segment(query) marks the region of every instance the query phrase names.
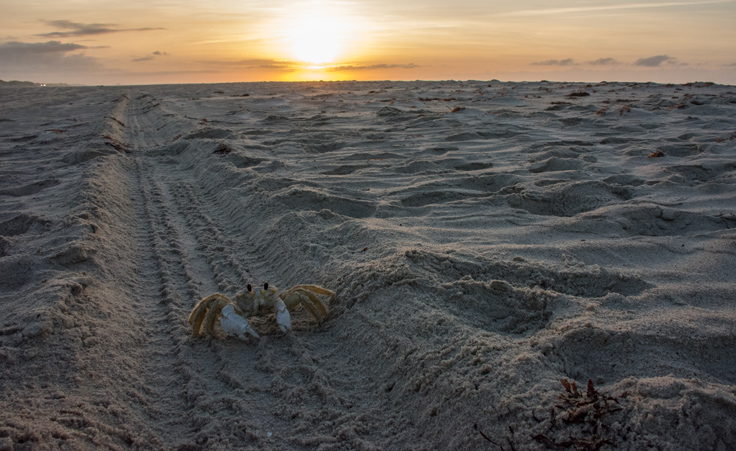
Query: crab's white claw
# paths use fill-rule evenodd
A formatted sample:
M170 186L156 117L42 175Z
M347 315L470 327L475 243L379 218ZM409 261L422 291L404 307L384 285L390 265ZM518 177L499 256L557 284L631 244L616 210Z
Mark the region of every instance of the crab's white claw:
M291 319L290 314L284 302L279 298L275 303L275 311L276 321L280 330L284 333L288 332L291 328Z
M258 333L253 329L245 318L236 313L232 304L229 304L222 308L220 323L222 329L227 335L234 336L242 340L245 340L249 334L250 335L256 338L260 338Z

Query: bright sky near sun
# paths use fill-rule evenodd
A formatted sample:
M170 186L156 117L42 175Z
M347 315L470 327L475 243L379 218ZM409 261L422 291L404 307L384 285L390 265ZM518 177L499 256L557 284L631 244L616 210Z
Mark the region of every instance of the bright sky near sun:
M370 0L303 0L214 0L205 2L189 0L69 0L61 2L25 0L0 0L0 79L91 84L184 83L277 80L366 80L465 79L681 82L699 80L736 84L736 0L559 0Z

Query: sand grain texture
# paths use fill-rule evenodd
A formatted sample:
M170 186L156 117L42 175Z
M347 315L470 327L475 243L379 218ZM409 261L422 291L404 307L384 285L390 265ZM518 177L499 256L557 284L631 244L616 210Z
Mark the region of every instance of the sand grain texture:
M712 85L506 83L494 82L281 83L90 88L0 88L0 448L309 449L492 449L597 448L730 449L736 442L736 87ZM295 330L287 337L268 335L258 342L192 339L185 318L198 298L216 291L231 295L248 284L267 281L283 288L299 283L318 283L339 293L327 322L318 328L304 312L295 312ZM255 318L260 331L273 330L272 318Z

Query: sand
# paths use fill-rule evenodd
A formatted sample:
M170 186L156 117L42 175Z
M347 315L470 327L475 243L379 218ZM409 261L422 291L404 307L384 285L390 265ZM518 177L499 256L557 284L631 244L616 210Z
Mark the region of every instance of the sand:
M90 448L217 449L646 449L734 449L736 438L736 87L713 85L515 83L479 82L263 83L212 85L0 89L0 449ZM192 339L185 317L198 298L217 291L232 295L249 283L283 287L313 282L338 292L327 322L316 326L304 312L295 312L295 328L287 337L273 334L273 317L254 318L254 324L269 335L254 341Z

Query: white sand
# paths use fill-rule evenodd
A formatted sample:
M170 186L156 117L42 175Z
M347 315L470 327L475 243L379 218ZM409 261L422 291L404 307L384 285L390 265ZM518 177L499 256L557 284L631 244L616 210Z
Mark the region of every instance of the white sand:
M381 82L371 83L240 84L103 88L1 88L0 98L0 449L74 448L415 449L431 448L480 449L591 448L734 449L736 442L736 87L711 85ZM318 283L339 293L328 322L318 328L297 311L294 333L286 337L271 335L253 343L191 339L185 316L199 297L217 291L231 295L248 284L266 281L283 288L299 283ZM599 395L567 395L560 380L576 381L583 394L590 378ZM267 333L269 317L254 322Z

